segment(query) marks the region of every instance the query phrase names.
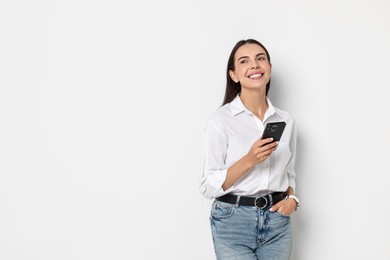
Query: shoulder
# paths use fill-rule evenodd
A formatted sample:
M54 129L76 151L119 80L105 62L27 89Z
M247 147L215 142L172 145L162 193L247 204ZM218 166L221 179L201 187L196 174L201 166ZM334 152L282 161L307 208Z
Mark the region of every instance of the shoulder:
M233 116L229 103L228 103L216 109L209 117L206 122L206 127L207 129L214 128L218 129L220 132L225 133L225 129L231 120L232 120Z
M216 124L220 124L232 117L232 112L230 106L230 104L228 103L216 109L211 115L208 119L208 122L211 122Z

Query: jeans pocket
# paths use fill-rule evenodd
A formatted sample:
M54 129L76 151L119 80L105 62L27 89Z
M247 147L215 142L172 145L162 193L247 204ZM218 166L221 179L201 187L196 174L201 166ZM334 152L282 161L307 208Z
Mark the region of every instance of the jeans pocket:
M233 204L223 202L219 201L214 201L212 206L211 213L211 217L215 219L224 219L228 218L232 216L236 210L236 206Z
M285 215L279 212L280 211L277 211L273 212L280 216L284 218L290 218L290 216L289 215Z

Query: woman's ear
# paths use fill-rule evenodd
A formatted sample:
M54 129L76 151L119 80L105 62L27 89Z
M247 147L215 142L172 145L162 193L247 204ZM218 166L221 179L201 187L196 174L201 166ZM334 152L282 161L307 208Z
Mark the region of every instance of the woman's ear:
M235 73L233 72L235 71L229 70L229 75L234 82L237 83L239 82L239 80Z

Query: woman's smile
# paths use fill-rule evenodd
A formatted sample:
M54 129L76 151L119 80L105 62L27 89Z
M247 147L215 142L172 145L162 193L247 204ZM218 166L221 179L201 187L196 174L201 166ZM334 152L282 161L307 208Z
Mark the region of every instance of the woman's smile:
M262 77L264 73L262 72L255 72L251 73L248 77L251 79L260 79Z

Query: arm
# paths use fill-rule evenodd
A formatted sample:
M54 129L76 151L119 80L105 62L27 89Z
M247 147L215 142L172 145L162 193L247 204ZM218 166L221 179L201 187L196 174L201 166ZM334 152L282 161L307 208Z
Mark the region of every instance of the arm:
M294 123L294 128L292 134L290 142L290 150L292 154L289 162L286 167L286 171L289 181L289 186L285 193L286 196L291 195L295 195L295 176L296 178L295 169L296 146L297 140L297 133L295 128L295 124ZM273 206L270 210L271 212L275 211L279 211L281 214L286 215L290 215L295 211L297 207L297 203L293 198L289 198L281 201Z
M201 179L200 185L199 189L201 194L205 197L209 199L224 195L230 191L224 191L221 187L226 178L227 170L225 164L225 160L228 147L228 141L226 136L222 130L218 128L216 124L211 121L209 121L206 126L203 143L203 153Z
M223 190L226 190L234 185L234 183L242 177L253 167L257 164L264 162L277 147L277 142L269 143L273 140L270 138L262 140L260 139L254 143L248 153L238 161L229 168L228 168L226 177L225 181L222 186Z
M271 141L270 139L258 140L253 144L248 153L230 167L228 169L225 164L226 152L227 154L228 141L223 131L219 129L217 125L209 121L207 125L204 137L203 163L203 167L200 186L200 191L205 197L210 199L221 196L228 193L234 189L234 184L250 170L255 165L262 162L268 158L272 151L276 149L277 143L266 144Z

